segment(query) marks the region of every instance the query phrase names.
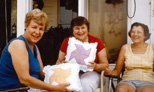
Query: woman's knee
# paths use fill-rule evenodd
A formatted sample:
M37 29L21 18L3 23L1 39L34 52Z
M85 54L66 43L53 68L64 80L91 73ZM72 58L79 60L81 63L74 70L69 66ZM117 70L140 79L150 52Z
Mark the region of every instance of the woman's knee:
M119 84L116 88L116 92L136 92L135 89L136 88L134 88L128 84L126 84L122 83L124 84Z
M142 86L137 89L137 92L153 92L154 90L154 86L146 85L147 86Z
M85 80L81 79L81 84L83 85L92 86L90 87L99 85L99 82L94 79L93 80L83 79Z
M100 80L100 74L99 74L95 72L90 72L83 74L80 78L80 79L82 83L87 83L85 84L89 83L93 83L91 84L96 83L98 83Z
M116 89L116 92L127 92L127 91L126 87L122 86L118 86Z

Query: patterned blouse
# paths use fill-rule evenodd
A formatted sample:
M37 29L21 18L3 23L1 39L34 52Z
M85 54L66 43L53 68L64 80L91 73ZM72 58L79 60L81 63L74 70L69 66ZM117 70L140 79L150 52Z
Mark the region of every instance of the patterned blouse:
M154 78L153 65L154 55L152 47L152 44L148 44L146 51L144 54L134 54L132 51L131 44L129 44L126 46L125 59L125 69L124 76L123 74L122 80L139 80L146 81L154 83Z

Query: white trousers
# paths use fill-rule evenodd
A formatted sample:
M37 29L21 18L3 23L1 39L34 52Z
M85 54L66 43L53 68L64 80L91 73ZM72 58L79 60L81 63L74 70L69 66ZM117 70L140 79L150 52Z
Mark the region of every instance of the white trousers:
M88 72L80 74L80 78L82 87L82 91L80 92L95 92L96 88L98 88L100 83L100 74L94 71L90 72Z

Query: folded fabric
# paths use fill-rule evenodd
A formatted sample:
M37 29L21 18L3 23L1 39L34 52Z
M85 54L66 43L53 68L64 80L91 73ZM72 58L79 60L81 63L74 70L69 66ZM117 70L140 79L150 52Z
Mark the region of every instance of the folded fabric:
M97 44L97 42L93 43L85 42L84 43L78 40L74 37L70 37L68 42L67 55L65 57L65 61L68 61L70 63L78 63L80 65L80 69L85 72L88 71L93 71L93 69L88 69L86 65L90 63L87 62L93 61L95 60L96 54L97 48L96 50Z
M43 72L45 73L45 77L44 82L45 82L52 85L65 84L70 84L67 88L71 90L79 91L83 90L82 89L79 77L79 70L80 72L79 66L78 64L66 63L63 64L55 65L52 66L48 65L44 67Z

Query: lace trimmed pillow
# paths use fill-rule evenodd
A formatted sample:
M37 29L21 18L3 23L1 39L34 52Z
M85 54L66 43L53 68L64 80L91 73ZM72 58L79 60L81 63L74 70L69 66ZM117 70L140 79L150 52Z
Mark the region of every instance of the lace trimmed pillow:
M45 77L44 82L45 82L52 85L64 84L68 83L66 84L70 84L67 88L74 91L81 91L82 89L79 77L79 70L80 72L79 66L78 64L64 63L65 64L54 65L52 66L48 65L44 67L43 72L45 73Z
M67 55L65 57L65 61L68 61L70 63L78 63L80 65L80 69L84 72L89 71L93 71L93 69L88 69L86 65L90 63L87 62L93 61L95 60L96 54L97 48L96 50L97 44L97 42L95 43L84 42L84 43L78 40L74 37L70 37L72 38L69 38L67 51Z

